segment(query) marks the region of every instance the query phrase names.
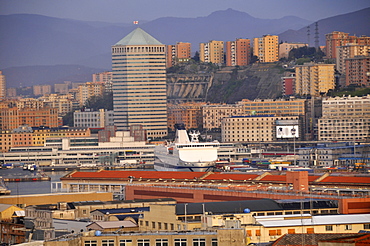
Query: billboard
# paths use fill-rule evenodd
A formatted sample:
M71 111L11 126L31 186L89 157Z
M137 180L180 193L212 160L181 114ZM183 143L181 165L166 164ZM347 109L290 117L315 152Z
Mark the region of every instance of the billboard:
M296 125L279 125L281 126L276 126L276 138L299 138L299 127ZM293 129L295 130L292 130Z

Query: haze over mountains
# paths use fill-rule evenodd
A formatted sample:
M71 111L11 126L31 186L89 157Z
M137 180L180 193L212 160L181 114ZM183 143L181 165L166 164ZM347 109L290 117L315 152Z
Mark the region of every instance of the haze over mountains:
M18 14L14 15L0 15L0 33L2 33L0 45L0 68L7 77L8 87L15 87L20 85L49 84L73 79L73 75L79 72L78 80L85 82L91 80L91 71L111 70L111 46L133 30L137 25L69 20L29 14ZM259 37L265 34L275 34L280 36L282 41L295 42L307 42L307 26L311 24L311 45L314 45L314 22L291 16L278 19L263 19L255 18L246 13L230 9L217 11L205 17L189 18L166 17L140 24L140 27L164 44L174 44L178 42L192 42L192 52L198 51L199 43L214 40L230 41L239 38L250 38ZM325 44L325 34L334 31L341 31L357 35L365 35L370 36L370 7L356 12L318 20L320 46ZM49 69L57 72L54 77L52 72L41 74L37 73L38 65L43 65L42 69ZM66 67L54 65L69 65L67 70L63 72ZM25 66L34 66L31 68L21 68ZM71 69L70 65L75 65L75 69ZM86 69L86 78L82 75Z

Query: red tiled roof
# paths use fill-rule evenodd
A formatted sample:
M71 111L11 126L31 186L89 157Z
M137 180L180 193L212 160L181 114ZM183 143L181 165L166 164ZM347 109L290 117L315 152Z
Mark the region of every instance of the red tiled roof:
M130 175L136 178L151 179L160 179L158 178L167 179L192 179L196 178L198 179L206 173L202 172L175 172L167 171L169 172L163 171L159 172L155 171L117 171L107 170L103 170L98 172L76 172L69 176L72 178L110 178L115 179L120 178L122 179L129 178Z
M259 180L262 181L277 181L286 182L286 175L267 175L261 179Z
M254 174L248 174L224 173L213 173L203 179L205 180L221 180L225 179L229 180L229 179L241 181L246 180L252 180L259 176L260 175Z
M320 181L320 183L361 183L370 184L370 177L349 176L348 176L329 176Z

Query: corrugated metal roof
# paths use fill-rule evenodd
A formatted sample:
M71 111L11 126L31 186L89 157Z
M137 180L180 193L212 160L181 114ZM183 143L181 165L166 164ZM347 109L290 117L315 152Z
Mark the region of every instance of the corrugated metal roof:
M370 223L370 214L358 214L352 215L326 215L314 216L310 219L298 219L286 220L282 219L270 220L259 220L257 216L255 217L258 223L259 223L265 227L269 227L300 226L327 225L348 224L355 224Z
M219 202L195 203L190 203L186 205L186 214L202 214L204 205L204 212L215 214L240 213L244 213L244 209L248 208L251 212L256 211L265 211L282 210L282 207L275 201L271 199L262 199L258 200L233 201ZM176 215L185 215L185 204L176 204Z
M133 208L127 208L109 209L98 209L94 211L98 211L104 214L112 214L129 213L135 213L143 211L150 211L150 208L148 207L137 207Z
M134 30L114 45L162 45L162 43L140 28L137 28Z

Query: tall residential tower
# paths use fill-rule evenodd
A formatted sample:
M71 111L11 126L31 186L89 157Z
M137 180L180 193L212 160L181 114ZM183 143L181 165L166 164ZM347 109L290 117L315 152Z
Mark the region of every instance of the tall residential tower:
M166 84L166 46L140 28L137 28L114 45L112 47L113 94L114 118L114 123L118 130L128 130L131 125L142 125L147 134L147 138L153 138L162 137L167 135L167 107Z

